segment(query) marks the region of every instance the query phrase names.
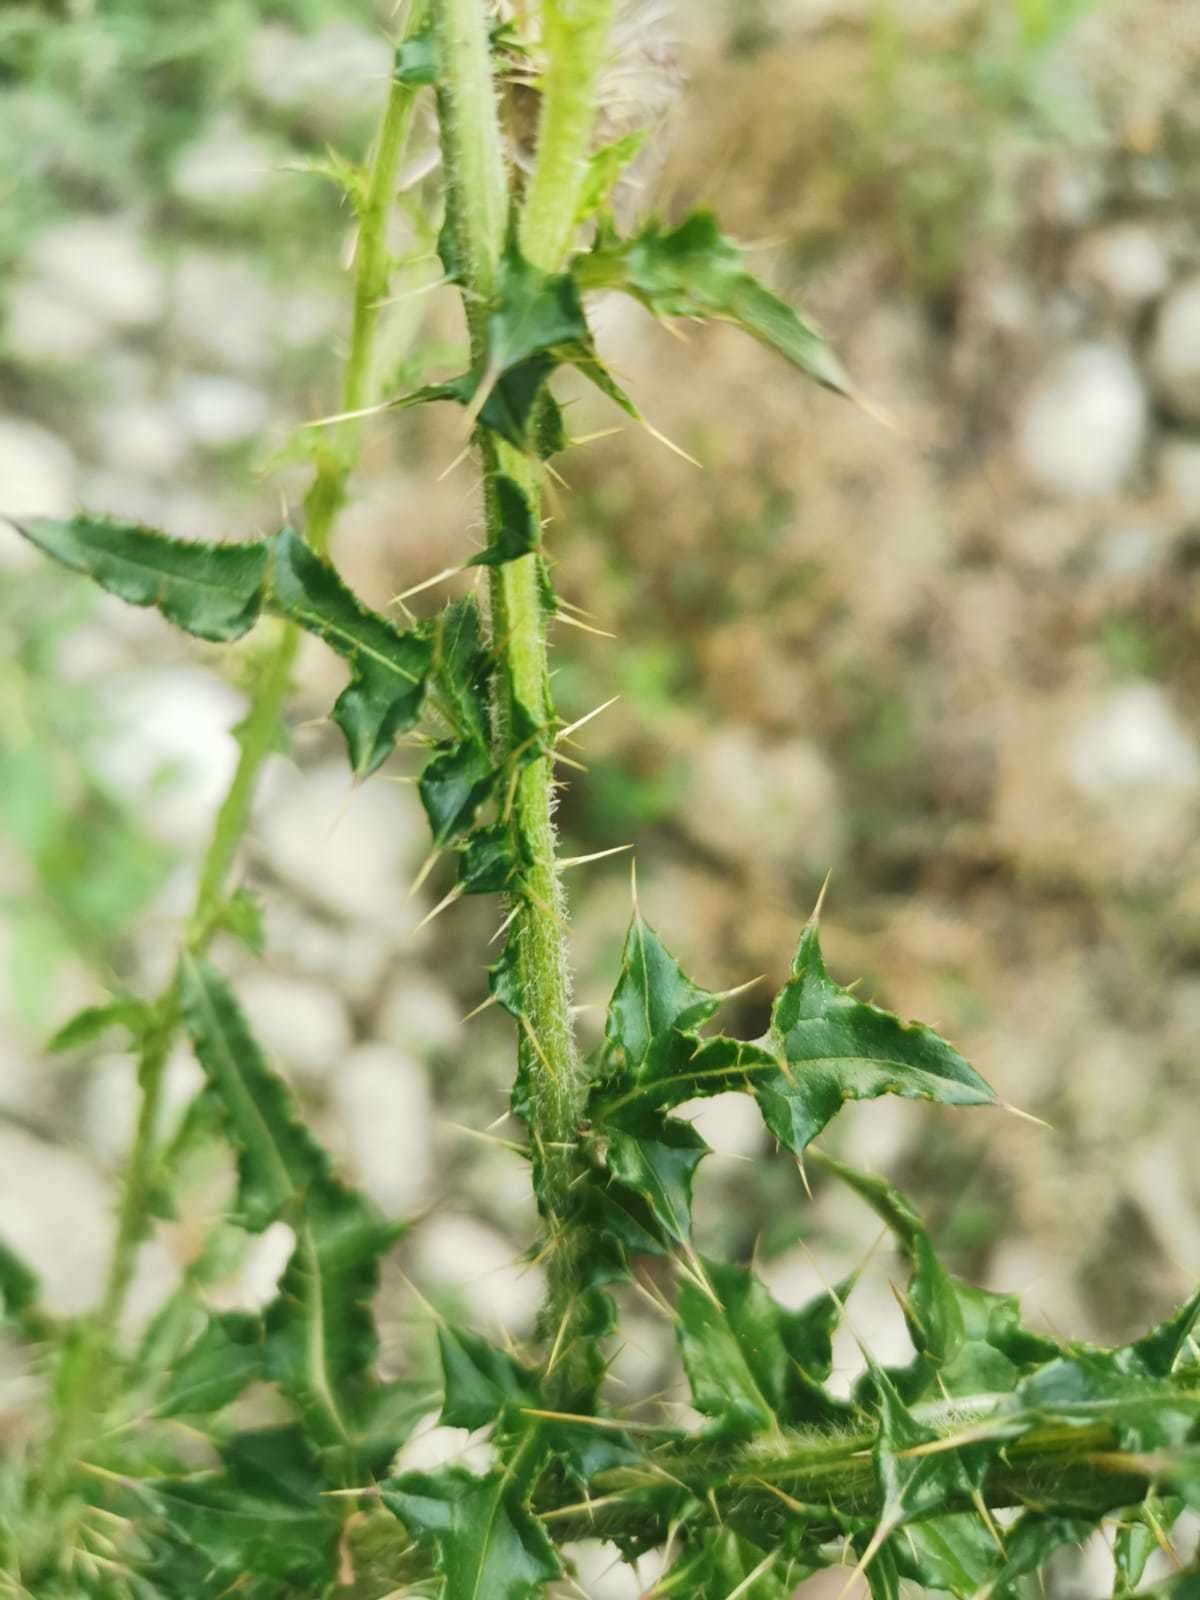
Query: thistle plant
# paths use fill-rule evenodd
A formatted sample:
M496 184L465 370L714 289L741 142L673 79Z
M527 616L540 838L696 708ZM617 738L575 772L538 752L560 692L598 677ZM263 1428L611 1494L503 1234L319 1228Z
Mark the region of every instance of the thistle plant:
M120 993L70 1019L52 1043L64 1049L119 1031L137 1058L140 1105L104 1293L92 1312L64 1322L41 1307L35 1267L0 1249L0 1320L29 1350L44 1387L40 1424L0 1471L0 1591L41 1600L195 1597L516 1600L572 1591L570 1544L589 1537L665 1558L655 1596L783 1600L814 1570L844 1564L888 1600L904 1579L958 1596L1012 1595L1057 1547L1112 1530L1118 1595L1133 1592L1185 1506L1200 1506L1200 1366L1192 1336L1200 1294L1136 1342L1110 1351L1030 1330L1014 1298L970 1286L947 1273L917 1213L888 1181L844 1167L812 1144L846 1102L893 1095L964 1107L997 1107L998 1095L946 1040L859 999L827 973L814 912L762 1037L745 1041L708 1026L728 996L686 976L636 904L598 1051L585 1055L575 1036L554 804L565 727L551 697L548 639L572 611L556 592L542 514L543 485L570 443L554 373L573 366L632 419L641 413L604 365L588 325L590 295L630 295L657 317L732 321L822 386L849 395L850 383L822 337L757 279L709 213L618 228L609 197L639 140L597 145L597 110L613 0L543 0L521 24L496 25L481 0L415 0L367 165L329 164L358 212L352 335L337 418L309 438L315 473L297 526L238 543L196 543L93 516L23 522L18 531L55 559L202 640L224 643L262 631L237 771L217 818L169 980L157 996ZM427 751L417 783L434 851L457 871L448 896L492 896L504 942L488 974L488 998L510 1015L516 1054L512 1103L541 1224L528 1252L544 1264L548 1292L534 1340L516 1349L439 1318L443 1423L487 1437L490 1466L397 1471L396 1458L428 1404L419 1378L381 1379L372 1301L383 1259L403 1230L341 1179L258 1046L211 952L224 939L262 949L256 905L236 876L257 776L278 739L300 635L313 633L345 660L350 680L332 708L355 778L368 781L404 740ZM819 1167L875 1209L910 1265L900 1299L915 1355L900 1368L872 1357L848 1398L831 1390L832 1340L854 1283L834 1285L798 1311L779 1306L751 1267L701 1256L692 1239L692 1182L708 1146L676 1107L730 1089L752 1096L780 1150ZM441 401L460 407L481 475L487 544L465 562L487 585L406 627L360 603L329 557L368 411L402 427L407 407ZM418 99L434 96L441 150L440 210L430 215L446 280L460 294L470 347L464 372L400 396L377 391L375 332L393 269L385 228ZM649 1258L658 1258L698 1424L654 1426L625 1415L605 1380L618 1332L614 1293ZM237 1162L232 1196L177 1286L135 1340L123 1328L137 1251L198 1160L223 1145ZM240 1243L279 1222L291 1229L292 1250L274 1298L260 1314L217 1309L209 1292ZM164 1133L164 1063L185 1035L205 1078L178 1126ZM514 161L510 84L538 97L530 159ZM273 1391L272 1421L246 1425L250 1387ZM1188 1592L1200 1579L1185 1570L1165 1587Z

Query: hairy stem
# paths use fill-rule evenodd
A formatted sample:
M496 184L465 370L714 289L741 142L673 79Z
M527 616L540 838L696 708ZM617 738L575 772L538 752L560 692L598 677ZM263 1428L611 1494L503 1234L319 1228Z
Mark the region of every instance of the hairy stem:
M521 1080L526 1089L538 1195L548 1234L546 1260L550 1286L542 1327L554 1355L550 1389L562 1404L585 1404L596 1380L598 1359L586 1323L593 1311L579 1281L580 1243L572 1223L572 1186L580 1172L576 1143L587 1087L572 1024L564 899L556 859L553 761L544 754L520 767L509 810L524 877L512 933L523 1013L518 1040ZM433 9L439 59L439 112L449 211L464 272L464 300L475 364L485 360L486 324L505 235L509 195L482 0L439 0ZM546 64L538 154L518 230L523 252L543 272L560 272L567 262L591 140L598 64L611 10L610 0L565 6L550 2L545 9ZM553 736L555 716L549 681L545 611L536 555L493 567L490 584L492 629L498 664L495 716L498 762L510 768L531 723ZM488 541L499 539L502 523L495 482L502 474L518 482L536 517L541 513L541 464L480 429Z

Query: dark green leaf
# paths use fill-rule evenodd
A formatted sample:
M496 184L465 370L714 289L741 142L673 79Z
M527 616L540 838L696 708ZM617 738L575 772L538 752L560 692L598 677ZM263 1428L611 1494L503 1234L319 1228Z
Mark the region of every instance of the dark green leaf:
M627 1127L609 1121L601 1128L607 1144L606 1161L613 1176L644 1198L656 1220L668 1237L686 1245L691 1239L691 1194L694 1171L710 1148L703 1139L686 1121L652 1114Z
M197 1338L174 1361L154 1409L158 1417L216 1412L234 1399L249 1383L261 1376L263 1368L263 1326L259 1316L235 1310L211 1315Z
M654 1588L655 1596L677 1597L681 1600L725 1600L733 1593L740 1600L785 1600L808 1572L775 1551L764 1551L729 1529L714 1529L708 1531L679 1558Z
M656 315L733 321L784 356L820 384L844 395L852 392L847 376L825 340L790 307L748 273L740 249L720 231L711 213L698 211L673 230L664 230L660 223L652 222L630 240L618 240L611 231L603 229L591 254L578 259L575 269L581 288L612 287L634 295Z
M932 1518L907 1524L890 1542L889 1549L894 1556L900 1576L924 1587L947 1592L967 1600L984 1590L1001 1565L1002 1553L997 1538L974 1512Z
M362 1197L327 1176L312 1184L304 1198L302 1215L295 1225L297 1241L275 1298L264 1315L266 1338L264 1358L266 1374L298 1405L313 1437L328 1446L352 1447L358 1441L363 1407L370 1404L378 1342L371 1302L378 1286L380 1259L402 1230L383 1220Z
M49 1053L59 1053L77 1049L93 1041L114 1028L124 1028L136 1040L154 1019L153 1008L131 997L123 997L102 1005L86 1008L77 1013L58 1030L47 1043L46 1048Z
M395 81L415 88L435 84L437 75L435 45L431 28L425 28L405 39L396 47L393 74Z
M620 976L610 1002L606 1022L606 1038L626 1072L636 1077L656 1040L674 1029L682 1031L696 1026L711 1017L720 1004L720 997L696 986L685 974L638 912L634 914L625 942Z
M143 527L82 516L66 520L35 518L14 524L25 537L68 567L88 575L106 589L134 605L157 607L167 619L199 638L224 642L244 635L259 617L268 559L267 543L217 544L177 540Z
M486 894L503 892L510 884L516 868L510 828L504 821L477 827L469 834L464 842L460 863L459 882L466 894Z
M498 1470L480 1478L453 1466L435 1474L411 1473L385 1481L380 1490L383 1501L404 1523L414 1537L435 1542L444 1579L443 1600L538 1600L545 1584L560 1576L561 1566L541 1525L525 1509L507 1472Z
M1152 1376L1162 1377L1169 1375L1186 1346L1200 1312L1200 1288L1172 1314L1172 1316L1138 1340L1130 1347L1131 1353Z
M1063 1544L1083 1544L1096 1528L1094 1522L1051 1515L1027 1510L1014 1525L1004 1531L1005 1560L992 1578L993 1590L1002 1590L1020 1578L1043 1567L1051 1554Z
M441 1421L445 1426L478 1429L494 1421L505 1407L534 1404L534 1378L510 1356L468 1331L443 1325L438 1328L438 1340L444 1379L444 1399Z
M1003 1442L1000 1437L930 1454L914 1454L917 1447L937 1441L938 1433L914 1419L887 1374L875 1362L869 1362L879 1411L879 1431L872 1455L883 1501L879 1522L880 1531L891 1532L914 1519L934 1514L948 1505L960 1504L980 1489L988 1464Z
M533 422L533 434L535 451L540 460L545 461L564 450L568 442L562 410L548 388L544 388L539 395L534 409Z
M452 602L441 612L432 625L432 682L437 692L439 707L460 739L471 739L482 745L487 743L489 734L487 688L491 667L490 656L483 642L478 604L472 595Z
M528 498L517 482L506 475L498 475L493 486L499 519L498 532L486 548L474 557L468 566L498 566L529 554L536 549L539 541L539 526Z
M776 1303L758 1278L747 1269L706 1259L702 1264L720 1307L690 1279L680 1279L677 1332L695 1406L714 1421L718 1432L744 1436L789 1427L831 1423L849 1410L820 1387L832 1370L832 1332L838 1322L840 1294L827 1294L797 1311L787 1311Z
M1120 1597L1130 1594L1141 1583L1149 1558L1160 1546L1160 1540L1165 1539L1182 1509L1181 1501L1174 1498L1164 1499L1152 1490L1137 1512L1124 1514L1115 1536L1113 1549L1115 1568L1114 1596Z
M39 1280L36 1275L7 1245L0 1241L0 1325L6 1322L17 1323L33 1308L40 1292Z
M440 848L471 828L479 808L494 789L498 777L487 746L472 739L439 746L438 751L426 766L419 781L419 793L429 821L435 847Z
M576 284L570 273L546 274L526 260L511 242L500 264L494 305L488 316L485 372L488 377L503 374L530 358L576 341L587 341L588 329Z
M519 1019L523 1014L523 1000L516 939L510 935L499 958L488 969L489 992L514 1018Z
M271 590L273 603L283 615L321 638L349 663L352 679L335 704L332 715L345 737L354 770L362 776L371 773L390 755L397 735L413 726L419 715L432 653L429 637L415 630L403 631L364 606L344 584L332 566L316 555L292 530L284 528L272 542Z
M223 1448L224 1469L177 1479L151 1479L138 1486L138 1497L131 1508L150 1539L153 1555L148 1577L164 1584L167 1593L194 1600L214 1600L233 1593L251 1600L278 1600L281 1595L323 1593L335 1576L341 1521L337 1501L322 1497L325 1484L315 1458L300 1428L289 1427L237 1435ZM146 1503L151 1507L155 1521L147 1526Z
M231 1137L238 1148L239 1178L235 1219L250 1231L258 1232L286 1213L289 1221L313 1183L328 1177L328 1160L295 1113L287 1087L266 1063L227 984L209 965L188 958L181 966L181 994L185 1026L212 1090L224 1108Z

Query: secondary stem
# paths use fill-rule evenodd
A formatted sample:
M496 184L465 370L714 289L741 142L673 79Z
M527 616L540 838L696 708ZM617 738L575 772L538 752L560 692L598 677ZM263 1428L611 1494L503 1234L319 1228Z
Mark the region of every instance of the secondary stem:
M140 1101L135 1137L125 1167L115 1238L99 1306L82 1330L68 1380L62 1385L55 1428L47 1450L46 1484L56 1483L67 1466L102 1386L104 1354L117 1331L146 1224L162 1105L165 1068L178 1021L176 971L155 1003L155 1018L140 1047L138 1074ZM240 758L220 809L202 865L183 947L189 956L203 955L219 926L227 883L247 828L259 773L276 742L300 641L296 625L284 622L260 666L248 716L238 731ZM360 410L372 396L374 343L392 265L385 234L398 166L410 134L417 90L393 81L371 155L362 206L354 276L354 310L350 345L341 388L341 410ZM333 446L322 453L306 500L305 538L314 550L325 553L359 452L360 426L351 420L340 425ZM409 31L421 27L426 9L423 0L410 13Z
M537 1195L549 1235L546 1255L549 1289L542 1330L553 1351L550 1391L561 1405L587 1404L600 1367L589 1320L594 1314L579 1280L580 1241L572 1217L572 1187L580 1173L576 1142L588 1084L574 1038L563 894L557 869L553 761L544 754L521 768L510 811L524 876L512 933L523 1013L518 1042L521 1078L527 1089ZM433 14L439 61L439 115L450 220L456 232L473 363L485 363L487 322L508 221L509 192L483 6L479 0L437 0ZM547 273L561 272L568 261L590 147L600 53L612 11L611 0L584 0L568 6L548 0L543 10L546 59L537 157L517 231L525 257ZM530 721L552 736L555 720L547 657L546 620L536 555L493 567L490 580L492 631L497 654L496 751L501 766L508 764ZM477 436L483 461L485 510L490 542L502 531L495 485L500 474L516 480L538 518L543 476L539 463L481 428Z

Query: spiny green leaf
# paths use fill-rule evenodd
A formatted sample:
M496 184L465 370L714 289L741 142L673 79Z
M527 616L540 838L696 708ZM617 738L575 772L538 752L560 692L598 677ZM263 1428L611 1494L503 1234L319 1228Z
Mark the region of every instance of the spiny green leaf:
M1131 1353L1152 1376L1162 1377L1169 1375L1186 1346L1200 1313L1200 1288L1167 1319L1135 1342L1130 1348Z
M647 138L647 130L637 129L597 149L589 159L588 170L581 193L576 221L585 222L605 205L626 166L638 155Z
M229 1130L238 1151L239 1180L234 1210L239 1223L256 1232L278 1218L292 1225L297 1241L275 1298L265 1314L264 1370L300 1408L312 1433L324 1446L353 1446L358 1414L371 1386L377 1341L369 1303L377 1285L379 1260L400 1230L332 1176L326 1156L296 1115L285 1084L267 1065L227 985L211 967L188 958L181 966L183 1019L212 1090L224 1106Z
M517 1020L523 1015L524 1007L516 937L511 934L506 940L500 956L488 969L489 993Z
M492 1423L505 1407L534 1404L535 1390L533 1376L510 1356L469 1331L442 1324L437 1331L444 1381L444 1398L441 1421L445 1426L477 1429Z
M511 883L516 867L510 828L504 821L476 827L465 839L460 860L459 881L465 894L502 893Z
M832 1332L838 1323L840 1294L827 1293L795 1312L783 1309L751 1270L705 1258L702 1264L720 1307L688 1278L680 1278L677 1334L695 1405L715 1422L717 1432L743 1436L790 1427L825 1424L845 1417L850 1409L821 1388L832 1369Z
M328 1175L327 1158L297 1116L285 1084L268 1066L226 982L207 964L186 957L181 966L180 983L184 1023L212 1091L224 1108L230 1133L238 1149L239 1180L236 1204L237 1221L251 1232L260 1232L281 1215L290 1220L310 1188Z
M775 1003L765 1045L780 1059L779 1073L755 1076L755 1088L767 1125L786 1147L799 1155L848 1099L871 1099L887 1093L955 1105L994 1105L995 1093L956 1051L924 1024L905 1022L876 1006L862 1002L828 978L821 953L815 918L804 929L789 981Z
M158 1417L214 1413L233 1400L251 1382L263 1374L263 1325L258 1315L236 1311L211 1314L201 1332L183 1352L176 1357L153 1410Z
M668 231L656 220L630 239L619 240L610 228L602 229L592 252L578 259L574 268L581 288L605 287L621 289L639 299L654 315L731 320L777 351L820 384L842 394L851 394L851 385L841 365L822 336L746 270L741 250L721 232L712 214L702 210Z
M432 651L431 681L437 693L439 708L459 738L486 744L489 735L487 689L492 662L483 641L478 604L473 595L450 603L436 618L431 629Z
M479 808L495 788L498 775L487 746L472 738L453 743L443 743L424 769L419 781L419 793L429 821L435 847L440 848L471 828Z
M606 1038L626 1072L636 1077L656 1040L674 1030L683 1031L699 1025L713 1015L720 1003L720 997L697 986L686 975L636 910L624 944L620 976L609 1005L606 1022Z
M991 1580L991 1592L1003 1591L1020 1578L1043 1567L1054 1550L1065 1544L1084 1544L1097 1526L1094 1522L1028 1510L1004 1534L1005 1559Z
M499 516L498 532L488 547L477 554L468 564L472 566L498 566L530 554L538 547L540 528L528 498L518 483L507 475L500 475L495 479L494 490Z
M1141 1583L1149 1557L1160 1547L1160 1539L1165 1538L1182 1510L1182 1502L1174 1497L1162 1498L1153 1489L1137 1511L1123 1516L1113 1542L1114 1566L1114 1597L1123 1597L1133 1592Z
M362 776L373 772L391 752L397 735L413 726L419 715L432 653L430 640L418 630L403 631L364 606L344 584L332 566L317 556L292 530L285 528L272 541L271 591L273 604L289 619L321 638L349 663L351 680L334 705L332 716L344 734L354 771Z
M900 1577L925 1587L947 1592L966 1600L982 1591L1001 1566L1002 1554L996 1538L975 1512L927 1518L908 1524L890 1542L889 1549L894 1556Z
M779 1552L760 1549L731 1529L710 1529L684 1552L654 1588L655 1596L677 1597L681 1600L726 1600L735 1593L739 1600L787 1600L796 1586L812 1569L798 1568L795 1561L781 1556Z
M526 260L514 243L510 242L500 263L494 304L487 319L486 374L503 374L529 358L589 336L576 282L570 273L547 274Z
M282 1595L323 1593L335 1576L341 1522L337 1501L322 1497L326 1485L313 1452L299 1427L286 1427L236 1435L222 1449L224 1468L177 1479L149 1479L138 1485L130 1510L149 1537L152 1554L148 1578L164 1585L167 1595L209 1600L232 1593L255 1600L277 1600ZM154 1520L145 1517L148 1503Z
M453 1466L435 1474L411 1473L384 1481L380 1497L416 1538L435 1542L445 1583L443 1600L534 1600L542 1594L543 1586L559 1576L562 1568L541 1525L522 1505L519 1491L505 1471L498 1470L480 1478Z
M1071 1427L1089 1427L1099 1420L1112 1428L1120 1450L1143 1454L1188 1443L1200 1419L1200 1394L1169 1388L1147 1370L1128 1348L1110 1351L1075 1344L1069 1353L1038 1368L1019 1384L1005 1402L1005 1410L1018 1414L1027 1425L1033 1421Z
M105 1004L84 1008L68 1020L48 1041L45 1048L50 1053L60 1053L80 1048L115 1028L125 1028L133 1039L137 1039L154 1020L154 1008L132 997L121 997Z
M915 1420L884 1370L869 1360L879 1412L879 1433L872 1453L883 1502L878 1525L889 1532L916 1518L934 1514L948 1504L959 1503L980 1488L992 1457L1000 1447L1000 1440L982 1442L924 1455L912 1453L917 1447L937 1441L938 1433Z
M606 1162L613 1176L644 1199L667 1237L687 1245L691 1232L691 1190L695 1170L710 1148L689 1122L652 1114L627 1127L609 1121L601 1128L607 1145Z
M265 1313L264 1371L299 1407L312 1435L326 1445L354 1445L360 1432L360 1415L373 1384L378 1342L371 1302L378 1286L380 1259L398 1236L401 1228L380 1218L364 1198L327 1176L309 1187L296 1228L297 1241L275 1298Z
M1022 1327L1017 1298L978 1289L953 1278L941 1264L921 1220L904 1195L885 1180L861 1173L821 1153L820 1162L858 1193L874 1209L896 1237L913 1269L901 1304L918 1357L910 1368L889 1373L902 1396L909 1402L927 1393L951 1395L1009 1391L1023 1374L1061 1354L1059 1345Z
M35 518L13 523L27 539L70 568L90 576L104 588L136 606L157 606L166 618L201 639L220 642L240 638L259 617L268 559L267 543L220 544L180 541L143 527L83 516L66 520Z

